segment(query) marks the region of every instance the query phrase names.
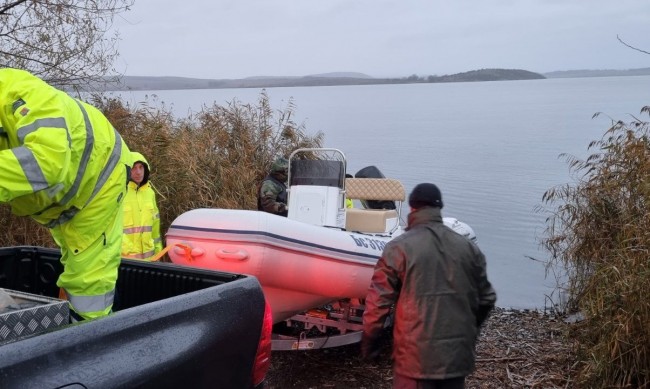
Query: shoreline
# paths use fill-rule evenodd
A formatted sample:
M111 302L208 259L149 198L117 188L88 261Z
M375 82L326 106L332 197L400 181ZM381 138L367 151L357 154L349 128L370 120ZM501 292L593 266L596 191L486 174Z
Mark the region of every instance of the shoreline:
M476 369L466 380L466 388L520 388L525 387L572 388L571 368L575 360L571 347L566 337L570 324L564 323L564 317L536 310L501 308L497 307L491 313L481 330L476 349ZM391 335L386 334L378 362L370 363L360 360L359 344L326 349L306 351L273 351L271 359L271 367L267 376L267 389L293 388L328 389L334 388L381 389L392 389L391 346Z

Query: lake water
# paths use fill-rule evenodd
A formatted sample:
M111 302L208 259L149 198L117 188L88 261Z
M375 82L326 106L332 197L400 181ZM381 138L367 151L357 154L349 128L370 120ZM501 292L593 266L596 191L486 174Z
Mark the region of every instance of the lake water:
M538 239L543 236L547 214L535 211L547 189L571 181L567 164L558 154L566 153L580 157L587 156L589 142L600 138L614 119L628 121L650 102L650 76L632 77L588 78L466 83L360 86L275 88L266 89L275 110L283 110L292 98L296 108L296 122L305 124L307 134L322 131L325 135L324 146L341 149L348 159L348 172L353 173L367 165L376 165L385 175L402 181L408 193L419 182L433 182L441 188L444 202L443 215L454 217L469 224L478 235L478 243L488 259L488 274L498 294L498 307L543 308L550 305L556 281L551 274L547 278L544 263L549 255L539 247ZM262 89L210 89L120 93L126 101L139 102L156 95L158 102L171 107L176 115L183 117L205 105L224 104L235 99L244 103L256 103ZM604 114L592 120L596 111Z

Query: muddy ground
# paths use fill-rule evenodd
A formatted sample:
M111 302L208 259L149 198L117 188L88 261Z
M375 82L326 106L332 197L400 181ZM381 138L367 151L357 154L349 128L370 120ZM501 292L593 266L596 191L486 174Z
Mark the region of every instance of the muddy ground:
M493 311L482 330L477 347L477 360L475 372L466 378L466 388L571 388L571 368L574 359L569 346L563 337L568 325L560 318L535 311L497 309ZM306 351L274 351L272 355L272 365L267 377L267 389L299 388L304 389L338 388L379 389L392 387L392 378L390 354L391 340L389 334L385 338L380 358L375 364L360 360L359 344L326 349Z

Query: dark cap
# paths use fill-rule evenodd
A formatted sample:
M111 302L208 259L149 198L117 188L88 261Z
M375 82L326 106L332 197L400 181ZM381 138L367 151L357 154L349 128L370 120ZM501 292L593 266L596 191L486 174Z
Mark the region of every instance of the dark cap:
M409 204L411 208L417 209L426 206L436 207L443 208L442 196L440 191L438 187L431 183L421 183L416 186L411 193L409 197Z

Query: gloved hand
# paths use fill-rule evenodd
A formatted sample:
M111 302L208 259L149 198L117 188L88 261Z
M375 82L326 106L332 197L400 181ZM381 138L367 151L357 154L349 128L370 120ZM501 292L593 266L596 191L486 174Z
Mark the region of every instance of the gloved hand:
M278 208L278 212L281 213L285 212L287 211L287 207L286 204L282 203L279 203Z
M484 323L493 307L493 306L489 305L491 306L480 305L478 309L476 320L477 327L479 327Z
M380 343L378 338L372 338L364 333L363 332L361 343L361 356L364 361L369 362L375 362L378 358L381 350Z

